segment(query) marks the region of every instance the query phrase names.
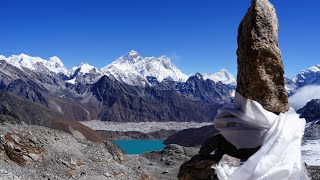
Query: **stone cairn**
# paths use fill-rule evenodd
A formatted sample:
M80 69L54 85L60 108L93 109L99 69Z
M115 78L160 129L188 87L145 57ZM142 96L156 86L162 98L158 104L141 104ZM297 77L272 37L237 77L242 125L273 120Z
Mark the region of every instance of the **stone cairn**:
M285 89L284 82L284 70L280 50L278 44L278 20L273 5L267 0L252 0L251 6L240 24L238 31L238 39L237 60L238 66L237 87L236 91L247 99L251 99L257 101L267 110L278 114L282 112L286 112L289 108L288 101L288 96ZM253 149L238 149L226 140L220 133L210 138L200 148L199 154L195 156L190 160L181 165L178 176L178 180L217 179L211 166L219 162L222 158L234 165L240 163L239 159L244 161L257 151L260 147Z

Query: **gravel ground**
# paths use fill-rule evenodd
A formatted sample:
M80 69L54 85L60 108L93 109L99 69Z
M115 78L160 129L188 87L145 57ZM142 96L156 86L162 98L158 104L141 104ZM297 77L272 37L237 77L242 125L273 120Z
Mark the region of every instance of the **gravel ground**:
M13 125L8 124L4 125L0 125L0 179L20 179L27 180L50 179L75 179L79 180L92 179L102 180L107 179L123 179L127 180L134 179L148 180L149 179L166 179L164 180L176 179L180 165L198 152L199 148L187 148L176 145L169 145L164 150L151 152L141 155L124 155L121 150L116 147L112 144L104 142L91 142L84 139L81 135L76 137L58 130L54 130L39 126L21 125Z
M109 142L93 142L85 140L79 133L76 137L60 131L38 126L20 125L7 125L0 125L0 179L27 180L50 179L77 179L81 180L90 179L94 180L123 179L128 180L132 179L139 180L149 180L157 179L170 180L177 179L177 175L181 164L189 159L199 152L199 148L188 148L176 145L168 145L164 150L151 152L140 155L123 155L122 151ZM309 166L308 169L312 176L312 179L320 179L320 170L319 166Z
M104 143L95 143L81 139L77 139L70 135L63 132L37 126L17 125L2 125L0 128L0 135L1 139L0 146L0 179L12 174L21 179L28 179L32 180L43 179L138 179L142 176L149 176L143 171L135 171L129 166L123 165L123 156L119 157L120 150L109 147Z
M201 123L193 122L141 122L137 123L131 122L122 123L118 122L112 122L96 120L91 120L93 121L81 121L80 123L84 124L85 126L89 127L94 130L116 131L124 132L131 131L137 131L145 133L148 133L158 131L163 129L166 130L175 130L179 131L185 129L194 128L198 128L203 126L212 125L212 122Z

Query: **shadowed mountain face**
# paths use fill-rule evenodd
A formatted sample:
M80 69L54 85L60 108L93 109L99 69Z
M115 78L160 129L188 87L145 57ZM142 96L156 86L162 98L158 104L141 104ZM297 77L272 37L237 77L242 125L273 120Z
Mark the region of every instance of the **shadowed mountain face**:
M304 107L297 111L297 112L301 114L300 116L301 118L305 118L307 122L315 121L316 120L320 120L320 99L313 99L304 106Z
M168 137L164 142L164 144L168 145L169 144L175 144L186 147L194 147L201 146L207 139L213 137L217 132L218 134L218 130L215 129L214 125L208 125L210 126L206 126L198 128L193 128L182 130Z
M22 121L27 124L43 126L55 129L61 130L68 133L73 133L73 131L77 131L81 133L86 139L94 141L100 141L104 139L98 133L87 127L81 124L76 121L69 119L63 115L51 110L45 106L24 98L8 92L0 91L0 122L2 123L6 122L13 123L21 123Z
M209 103L204 101L197 101L188 99L175 90L163 90L153 87L144 87L132 86L118 82L119 81L112 80L106 76L105 76L92 86L91 90L94 97L104 105L99 115L101 120L114 121L136 122L147 121L195 121L200 122L213 120L216 112L221 106L218 102L220 101L221 97L213 103ZM214 102L214 99L210 100Z
M216 83L208 79L206 80L199 74L192 76L185 82L178 82L167 79L155 85L139 86L135 86L129 85L107 76L102 76L95 84L84 84L80 83L72 84L60 77L60 75L52 73L44 66L37 64L37 71L33 71L23 68L18 68L4 61L0 61L0 90L14 94L37 104L42 105L58 115L62 116L67 119L79 121L98 119L105 121L134 122L155 121L194 121L199 122L210 121L214 119L216 112L224 103L231 101L230 92L230 88L220 82ZM18 112L19 115L24 112Z

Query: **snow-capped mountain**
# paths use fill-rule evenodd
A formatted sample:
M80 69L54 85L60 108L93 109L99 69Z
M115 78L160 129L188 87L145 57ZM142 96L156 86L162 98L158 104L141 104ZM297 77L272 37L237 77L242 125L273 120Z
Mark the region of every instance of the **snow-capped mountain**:
M320 83L320 64L313 66L301 72L291 80L297 85L298 89L299 88L303 86L310 85L319 85Z
M287 91L289 95L290 96L299 91L299 89L304 88L302 87L309 86L320 85L320 64L319 64L302 71L293 78L291 79L285 77L285 86Z
M0 55L0 60L4 60L14 66L22 70L27 69L39 73L51 74L52 73L58 75L67 82L74 84L79 82L92 84L96 82L101 76L106 75L114 78L129 85L140 86L150 85L154 82L162 82L164 79L179 82L185 82L190 77L183 73L173 64L169 58L165 56L155 57L143 57L138 54L138 52L131 50L127 55L122 56L105 67L99 69L87 63L82 63L68 70L59 58L55 56L46 60L39 57L32 57L26 54L14 55L7 57ZM215 82L221 82L227 85L235 85L237 80L226 70L225 69L213 74L203 74L204 80L209 79Z
M175 81L186 81L188 77L180 71L177 67L173 65L168 57L164 56L158 57L159 58L153 57L143 57L139 55L135 50L131 50L128 54L119 58L107 66L101 69L102 73L107 75L112 76L118 80L126 83L132 85L140 85L145 86L148 82L146 77L155 77L160 83L164 79L171 79Z
M232 85L236 85L236 80L231 73L226 70L227 69L223 69L215 73L211 74L204 74L206 73L202 74L202 75L204 79L209 79L217 83L218 82L222 82L223 84L227 84L227 85L231 84Z
M70 70L70 74L73 75L77 73L78 74L82 74L91 73L92 71L99 72L97 71L101 71L99 70L93 66L87 63L83 62L81 62L81 63L74 67Z
M97 81L103 75L100 70L89 64L84 62L83 62L78 65L74 67L70 70L70 76L69 80L66 81L69 83L70 83L74 84L78 82L88 83L91 84Z
M9 57L2 56L1 54L0 59L0 60L4 60L8 62L12 65L18 68L23 70L23 68L25 68L34 71L42 71L44 70L38 67L44 66L48 70L53 73L56 74L61 74L67 76L69 76L69 72L59 58L55 56L51 57L47 60L43 59L39 57L32 57L28 55L24 54L19 54L21 55L13 55Z

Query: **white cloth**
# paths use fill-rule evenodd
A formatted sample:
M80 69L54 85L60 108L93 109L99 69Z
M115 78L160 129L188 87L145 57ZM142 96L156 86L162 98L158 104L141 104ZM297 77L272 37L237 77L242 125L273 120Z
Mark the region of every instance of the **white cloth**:
M308 179L303 169L304 168L301 156L301 140L304 133L305 119L300 119L298 114L291 108L288 112L277 115L264 109L258 102L248 99L236 93L234 104L228 105L219 110L214 123L215 126L227 140L239 149L248 148L254 148L261 145L261 148L239 167L229 167L228 165L219 163L212 167L216 170L217 175L220 180L300 180Z

